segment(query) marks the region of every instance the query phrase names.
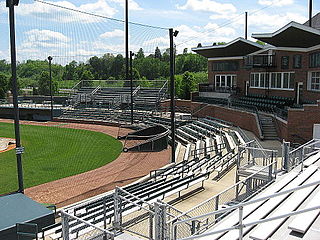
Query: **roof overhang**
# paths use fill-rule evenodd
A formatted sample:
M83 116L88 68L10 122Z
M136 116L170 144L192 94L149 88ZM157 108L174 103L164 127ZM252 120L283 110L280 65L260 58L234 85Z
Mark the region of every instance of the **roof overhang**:
M277 47L287 47L304 48L308 48L320 44L320 31L314 28L307 26L295 22L291 22L274 33L253 34L252 37L259 40Z
M192 48L192 52L193 51L207 58L219 58L232 57L236 57L245 56L253 52L255 52L261 49L263 49L263 46L257 43L247 40L243 38L238 38L224 45L207 46L205 47Z

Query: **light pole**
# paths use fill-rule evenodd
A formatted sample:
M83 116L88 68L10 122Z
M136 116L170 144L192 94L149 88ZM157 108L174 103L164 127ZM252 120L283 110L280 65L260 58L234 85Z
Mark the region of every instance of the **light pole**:
M17 170L18 172L18 186L19 184L18 192L24 193L23 175L22 160L22 154L24 150L21 144L20 134L19 117L18 95L17 78L16 54L15 31L15 24L14 7L19 5L19 0L6 0L6 5L9 9L10 36L11 63L12 79L12 92L13 96L14 116L15 135L16 145Z
M177 36L179 32L177 30L175 31L174 32L172 28L169 29L170 45L170 95L171 101L170 101L171 121L171 137L172 147L171 158L171 162L173 163L177 162L175 160L175 104L174 100L175 92L175 75L174 77L175 72L174 47L174 43L173 38Z
M50 86L50 90L51 106L51 121L53 121L53 116L54 118L53 113L53 91L52 76L52 62L53 58L50 56L48 57L49 65L49 74Z

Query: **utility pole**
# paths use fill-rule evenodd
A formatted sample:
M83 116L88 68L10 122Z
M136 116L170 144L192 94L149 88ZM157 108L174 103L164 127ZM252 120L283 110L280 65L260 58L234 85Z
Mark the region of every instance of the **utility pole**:
M134 121L133 106L134 108L133 97L133 66L132 66L134 53L131 50L130 53L130 84L131 100L130 106L131 108L131 123L132 125Z
M18 182L19 188L17 192L24 193L23 175L22 160L22 154L24 150L21 144L20 133L19 116L18 95L17 78L17 74L16 69L17 71L16 60L16 53L15 30L15 20L14 7L19 5L19 0L6 0L6 5L9 9L10 36L11 63L12 79L12 92L13 96L14 116L15 137L16 143L16 152L17 164L18 178Z
M173 163L177 162L175 160L175 98L175 75L174 77L175 71L175 62L174 57L175 59L174 52L174 43L173 38L177 36L179 32L177 31L173 31L172 27L169 29L170 47L170 97L171 99L170 103L171 119L171 139L172 145L171 143L172 148L171 157L171 162Z
M48 57L49 65L49 74L50 86L50 90L51 106L51 120L52 122L54 117L53 114L53 90L52 75L52 62L53 58L50 56Z

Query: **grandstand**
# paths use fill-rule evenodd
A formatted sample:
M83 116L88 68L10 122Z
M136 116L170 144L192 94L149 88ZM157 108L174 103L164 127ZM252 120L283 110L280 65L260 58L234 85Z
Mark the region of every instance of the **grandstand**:
M130 121L131 118L130 113L131 94L130 87L125 87L126 83L125 81L114 81L109 80L103 81L99 80L95 81L82 80L73 87L67 102L69 106L60 116L59 119L78 119L104 121L125 123ZM139 86L139 82L134 83L135 87L133 91L134 118L136 122L143 121L145 117L149 115L150 112L159 110L161 101L167 97L167 81L151 81L152 86L148 87ZM116 84L119 85L119 82L123 85L113 87L112 84ZM88 85L98 85L95 87L88 87Z

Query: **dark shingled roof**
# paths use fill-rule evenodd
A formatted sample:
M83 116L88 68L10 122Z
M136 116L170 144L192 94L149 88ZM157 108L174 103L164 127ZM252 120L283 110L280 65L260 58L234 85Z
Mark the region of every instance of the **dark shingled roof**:
M318 13L314 16L313 16L311 21L312 23L312 27L316 29L320 30L320 12ZM304 24L305 26L309 26L309 20L305 23Z

